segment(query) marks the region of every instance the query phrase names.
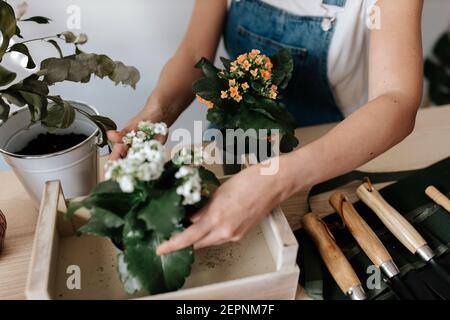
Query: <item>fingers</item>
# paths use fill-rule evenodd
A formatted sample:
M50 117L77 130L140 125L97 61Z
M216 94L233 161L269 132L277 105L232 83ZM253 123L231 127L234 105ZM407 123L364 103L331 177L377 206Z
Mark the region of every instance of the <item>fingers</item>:
M122 140L124 135L120 132L114 131L108 131L107 134L108 140L115 144L119 144L123 142L123 140Z
M192 223L196 223L205 215L206 211L202 210L204 211L200 211L191 216L190 220Z
M157 249L157 255L161 256L162 255L188 247L192 245L196 242L202 238L210 231L206 219L202 219L199 222L192 225L184 231L176 235L169 240L160 245Z
M128 148L126 145L122 144L115 144L111 153L109 157L109 160L113 160L112 161L120 159L125 157L127 153L128 149Z
M225 243L230 241L231 240L221 239L220 235L216 232L211 232L202 239L193 245L195 250L201 249L206 247L217 246L218 246Z

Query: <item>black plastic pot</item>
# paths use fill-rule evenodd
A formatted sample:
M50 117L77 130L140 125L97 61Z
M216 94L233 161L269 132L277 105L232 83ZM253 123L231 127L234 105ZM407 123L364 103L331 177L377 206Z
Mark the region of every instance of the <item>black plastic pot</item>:
M230 143L227 143L226 134L226 129L222 129L221 131L223 139L222 146L222 151L223 167L224 175L233 175L239 173L242 169L242 155L245 154L245 155L254 154L258 162L268 159L274 155L274 153L272 150L272 143L267 140L262 140L255 138L250 137L246 137L245 142L245 146L244 150L239 150L238 145L240 139L238 137L234 137L234 142ZM251 146L253 146L256 145L256 150L250 150ZM261 147L261 143L265 143L265 149ZM233 161L228 161L231 159Z

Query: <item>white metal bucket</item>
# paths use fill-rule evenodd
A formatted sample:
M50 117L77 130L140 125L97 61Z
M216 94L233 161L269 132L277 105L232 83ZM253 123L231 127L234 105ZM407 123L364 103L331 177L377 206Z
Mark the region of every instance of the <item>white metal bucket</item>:
M14 112L8 120L0 126L0 151L27 191L35 207L39 207L45 182L55 180L60 180L64 190L66 199L87 195L97 183L98 170L97 166L98 154L97 140L98 128L85 116L77 112L74 124L68 129L57 130L56 133L61 134L74 133L87 135L89 138L74 147L57 153L39 156L26 156L14 154L39 134L47 131L42 125L36 124L28 128L30 121L30 115L28 109L24 108ZM71 101L71 104L91 114L99 114L96 109L83 103Z

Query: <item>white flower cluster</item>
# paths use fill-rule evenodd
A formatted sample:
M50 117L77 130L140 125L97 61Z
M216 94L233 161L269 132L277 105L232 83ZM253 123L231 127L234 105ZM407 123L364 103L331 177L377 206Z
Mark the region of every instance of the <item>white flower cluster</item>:
M138 132L132 131L125 136L123 140L125 144L130 145L137 143L141 143L145 141L152 140L158 135L166 136L168 133L168 129L166 123L152 123L147 121L143 121L138 124Z
M129 194L135 190L135 185L137 181L142 181L146 182L156 180L161 176L164 170L165 158L165 147L158 141L152 139L158 135L167 135L167 126L163 123L154 124L149 122L141 122L138 127L139 131L129 133L123 138L124 143L130 145L130 149L126 158L108 162L106 169L105 178L114 180L119 184L122 191Z
M184 182L177 188L176 193L184 197L183 205L192 205L198 203L201 199L201 190L202 192L201 180L198 168L189 166L182 166L175 175L175 178L182 180Z
M176 155L175 154L172 160L173 163L179 166L186 165L195 165L197 166L202 164L203 162L203 148L201 147L197 147L192 151L191 149L185 148L181 149Z

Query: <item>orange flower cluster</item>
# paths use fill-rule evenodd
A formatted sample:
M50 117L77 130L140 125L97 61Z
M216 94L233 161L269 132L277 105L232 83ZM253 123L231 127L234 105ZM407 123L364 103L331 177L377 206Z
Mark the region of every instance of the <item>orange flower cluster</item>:
M229 75L232 78L229 81L229 89L221 92L221 99L232 99L239 103L243 99L242 94L251 88L251 84L254 82L260 82L263 89L259 93L272 99L276 99L278 95L278 87L271 84L273 64L270 59L270 58L264 55L258 50L255 49L250 52L239 56L235 61L231 62L230 66ZM241 79L250 74L250 84L246 81L242 83L238 83L237 79Z
M204 99L198 95L196 95L197 98L199 102L206 105L208 109L212 109L214 106L213 102L209 101L205 99Z
M220 91L220 98L224 100L229 99L239 103L245 99L245 93L253 93L275 100L278 96L278 86L272 83L273 68L273 64L270 58L263 54L258 50L255 49L250 52L240 55L236 60L231 62L229 70L223 70L218 73L218 76L223 79L228 81L228 89ZM214 103L197 96L197 99L202 103L206 105L208 109L214 108ZM252 92L250 90L256 91Z

